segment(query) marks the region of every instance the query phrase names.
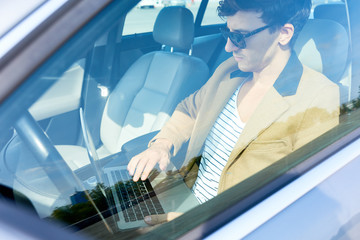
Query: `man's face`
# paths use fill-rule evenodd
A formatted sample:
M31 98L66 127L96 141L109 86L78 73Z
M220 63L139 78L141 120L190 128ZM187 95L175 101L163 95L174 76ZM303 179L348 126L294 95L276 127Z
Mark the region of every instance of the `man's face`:
M226 52L233 52L233 56L238 63L239 70L246 72L260 72L268 66L273 61L276 54L280 49L279 45L278 47L279 30L275 31L274 33L270 33L268 28L258 33L245 39L246 44L246 48L242 49L236 46L228 38L225 48ZM256 29L263 27L267 25L261 18L261 13L255 12L238 11L235 15L227 17L227 26L231 32L238 32L244 34L248 33Z

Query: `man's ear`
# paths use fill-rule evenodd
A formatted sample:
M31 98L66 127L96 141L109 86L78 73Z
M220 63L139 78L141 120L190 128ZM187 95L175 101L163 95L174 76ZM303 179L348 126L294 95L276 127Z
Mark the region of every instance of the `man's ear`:
M293 36L294 32L294 26L292 24L288 23L286 23L286 24L282 26L280 30L279 43L283 46L285 46L289 44Z

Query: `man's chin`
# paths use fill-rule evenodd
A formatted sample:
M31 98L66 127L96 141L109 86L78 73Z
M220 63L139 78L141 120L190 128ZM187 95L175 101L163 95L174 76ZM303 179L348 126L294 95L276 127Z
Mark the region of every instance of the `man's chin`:
M249 67L244 64L239 62L238 62L238 67L240 71L245 72L250 72L252 71L248 68Z

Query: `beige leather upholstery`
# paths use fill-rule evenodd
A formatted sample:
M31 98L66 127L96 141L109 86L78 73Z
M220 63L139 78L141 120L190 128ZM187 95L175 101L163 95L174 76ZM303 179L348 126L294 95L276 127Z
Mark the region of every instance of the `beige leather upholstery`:
M304 27L295 44L294 48L301 62L305 65L313 69L322 73L335 83L339 85L341 92L341 101L344 102L347 98L347 89L341 82L343 76L348 66L348 58L349 40L347 32L341 24L332 20L324 19L310 19Z
M209 76L209 68L203 60L182 52L155 51L142 56L129 68L108 98L102 117L100 134L103 145L97 152L100 158L120 151L123 144L130 140L150 132L160 129L169 118L178 103L183 99L201 87L207 80ZM194 37L194 19L190 10L182 7L168 7L161 10L156 21L153 34L155 40L170 47L184 49L185 47L190 48ZM60 153L72 169L76 169L89 163L89 159L84 154L84 149L79 146L56 146Z

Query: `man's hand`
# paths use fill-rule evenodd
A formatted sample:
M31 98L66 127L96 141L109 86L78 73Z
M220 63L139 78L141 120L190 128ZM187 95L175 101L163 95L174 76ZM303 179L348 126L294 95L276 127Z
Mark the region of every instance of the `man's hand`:
M127 167L130 175L133 176L133 181L138 181L141 175L141 180L146 180L149 174L154 167L158 163L161 170L165 170L170 161L170 151L172 147L171 142L165 139L157 139L148 149L132 158L129 163Z
M153 215L147 216L144 218L144 221L149 225L155 225L167 222L172 220L181 215L182 215L182 213L176 212L169 212L169 213L157 215Z

